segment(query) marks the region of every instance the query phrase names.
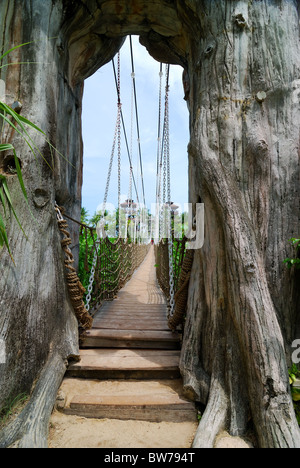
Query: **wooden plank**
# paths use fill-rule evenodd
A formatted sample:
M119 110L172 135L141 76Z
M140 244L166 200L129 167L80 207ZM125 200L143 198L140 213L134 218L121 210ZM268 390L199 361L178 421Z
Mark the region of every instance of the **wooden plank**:
M113 348L144 349L154 349L158 350L165 349L180 349L180 342L170 341L164 341L166 342L151 340L145 341L137 340L139 341L131 340L120 339L97 337L92 337L90 338L85 338L81 345L82 349L91 348Z
M105 418L125 420L145 420L153 422L168 421L182 422L183 421L196 421L196 410L194 404L181 398L176 394L132 395L112 395L108 396L88 395L76 395L72 400L69 408L64 409L66 414L71 414L89 418Z
M102 312L95 315L95 317L100 317L106 314L119 313L128 314L126 315L136 314L140 314L142 313L146 315L148 314L149 316L156 315L161 315L166 317L168 312L167 309L158 310L154 310L148 307L136 307L133 303L131 308L126 309L120 306L115 306L108 309L103 310Z
M165 320L167 320L167 312L158 311L154 312L150 312L146 309L141 309L135 310L133 307L131 310L125 311L122 309L112 309L108 311L105 311L101 314L95 316L94 315L95 319L100 319L104 316L108 316L123 315L124 317L128 317L135 316L147 319L149 319L157 317L161 317Z
M146 311L142 311L138 312L132 311L132 313L127 312L129 313L123 311L113 310L114 311L106 312L103 314L96 317L95 320L102 320L105 318L117 318L122 317L125 319L134 319L134 318L145 321L152 320L158 320L158 319L162 320L166 322L167 321L167 317L165 314L161 313L154 313L150 314Z
M140 330L106 329L101 330L99 329L93 329L85 332L83 338L91 336L97 337L101 337L119 339L123 340L124 339L128 340L132 339L137 341L139 340L143 341L144 340L169 341L179 341L181 336L177 333L172 333L170 330L166 331L152 331Z
M97 321L93 327L93 329L97 330L102 329L128 330L144 331L166 331L164 332L170 331L169 327L165 323L161 321L153 321L145 325L144 323L137 320L135 321L121 319L115 320L111 320L107 319L102 321Z
M172 368L179 365L179 359L175 356L166 356L156 352L156 356L134 356L126 355L122 356L114 355L101 356L93 355L89 355L81 356L81 361L75 364L74 367L79 368L86 367L104 369L149 369Z
M159 350L162 349L180 349L180 336L169 331L152 331L126 330L94 329L85 333L85 334L81 339L81 348L93 347L97 348L101 347L106 348L135 348L139 349L144 348L151 348Z
M167 316L168 310L164 308L165 309L154 309L150 307L146 306L137 306L136 304L132 303L131 307L124 307L120 305L115 305L110 308L103 309L101 312L94 315L96 317L100 317L105 314L107 313L109 314L117 312L121 312L125 314L129 314L129 315L133 313L138 314L142 313L144 314L148 314L149 316L157 314Z
M122 369L106 368L108 369L88 367L76 368L70 366L66 373L66 376L70 377L87 379L106 380L127 380L153 380L157 379L162 380L180 379L180 372L177 365L169 368L151 368L145 369L141 368L133 369Z
M117 407L120 406L168 406L166 407L175 406L179 409L184 409L188 407L195 408L194 404L187 400L180 398L178 394L164 393L158 393L154 394L130 395L124 394L120 395L97 395L85 394L75 395L70 403L70 407L82 404L95 406L104 405L108 406L109 405Z
M125 307L115 305L115 306L108 309L105 309L99 313L95 314L94 317L98 318L106 314L122 313L127 315L138 314L142 314L150 316L155 315L160 315L166 317L167 317L168 311L167 309L157 309L155 310L148 307L137 307L136 305L132 304L133 305L129 308L123 308Z
M160 330L165 331L169 330L168 326L167 324L163 325L159 323L157 324L142 324L144 325L134 323L122 322L106 322L106 323L99 321L96 322L94 322L93 327L95 329L111 329L113 328L127 330Z
M141 303L137 301L139 300L135 300L135 296L133 296L130 303L126 304L123 303L125 302L119 302L116 300L109 304L111 305L101 308L98 312L97 310L97 314L99 314L103 311L111 310L113 308L123 308L127 310L131 310L133 307L137 309L142 308L142 309L146 309L154 311L162 311L167 310L167 306L157 306L150 303Z
M116 306L120 307L129 308L132 306L133 302L135 303L136 307L149 307L150 309L157 310L165 310L167 307L167 305L161 304L154 304L150 302L140 302L136 296L132 295L131 299L127 302L116 299L108 304L100 308L97 312L97 313L101 313L102 310L109 310L111 307Z
M101 315L102 316L96 316L94 317L94 321L100 321L106 319L115 319L122 318L128 320L138 320L146 322L153 320L158 320L163 321L167 324L167 315L163 314L150 314L147 312L143 312L135 313L137 312L129 313L125 313L122 311L111 311Z
M168 351L158 352L154 350L124 350L125 353L120 350L101 350L82 350L81 355L81 361L71 364L67 371L67 375L75 377L107 379L112 378L142 378L146 379L155 378L180 378L179 365L180 352L176 351Z
M81 350L80 356L82 360L87 357L93 356L99 358L107 359L108 358L128 357L140 359L139 358L159 359L162 357L176 357L179 359L180 355L180 351L176 350L158 350L160 351L152 350L136 350L126 349L122 350L116 349L90 349L86 350Z
M146 323L142 320L138 320L116 319L107 319L103 320L100 320L94 323L93 329L104 328L113 328L125 330L163 330L167 331L169 328L165 321L159 320L151 320L151 322Z
M159 321L167 323L166 317L157 315L149 317L149 315L144 316L140 314L132 315L117 313L113 313L115 314L106 314L102 316L95 319L96 322L99 322L109 320L119 320L117 319L123 320L134 321L138 320L142 322L155 321Z

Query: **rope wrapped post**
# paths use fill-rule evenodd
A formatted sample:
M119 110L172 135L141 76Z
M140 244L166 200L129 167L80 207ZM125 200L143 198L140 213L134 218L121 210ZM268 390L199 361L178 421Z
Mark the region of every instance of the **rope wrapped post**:
M72 243L68 229L68 225L62 214L62 209L55 203L55 209L57 216L58 227L63 235L64 236L61 243L65 256L66 279L71 303L74 309L75 314L80 325L84 329L91 329L93 320L86 309L83 300L85 290L80 281L73 265L74 261L73 255L69 247Z
M175 311L173 316L169 318L168 323L169 327L173 332L180 325L184 322L184 316L186 312L189 285L194 257L194 250L187 250L183 261L180 275L178 283L178 288L175 295Z

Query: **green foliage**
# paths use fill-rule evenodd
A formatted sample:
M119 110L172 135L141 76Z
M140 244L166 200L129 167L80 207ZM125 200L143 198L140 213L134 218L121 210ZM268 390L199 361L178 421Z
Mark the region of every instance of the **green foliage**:
M7 399L2 408L0 408L0 428L4 426L10 418L19 413L22 408L23 408L24 404L28 401L29 397L27 394L23 393L19 395L12 399L10 398Z
M13 205L9 189L7 182L7 177L0 173L0 205L2 205L3 211L3 217L0 212L0 249L5 245L13 261L10 249L9 244L6 228L5 220L7 220L8 212L12 212L21 230L24 232L18 218ZM16 170L20 186L26 202L28 202L27 195L23 180L20 166L14 147L11 145L4 144L0 144L0 152L5 151L9 149L13 151Z
M288 258L284 260L284 262L287 266L289 268L295 267L296 269L300 269L300 260L299 256L300 252L300 239L294 238L293 238L289 240L294 248L295 254L293 258Z
M186 246L183 240L178 239L174 239L173 242L173 260L174 276L174 280L175 290L177 289L178 283L180 277L182 265L186 250Z
M78 274L83 287L87 290L89 283L90 271L92 267L93 259L93 253L94 243L96 236L90 229L86 229L82 227L80 232L79 245L80 246L79 253L79 265ZM81 223L87 226L90 226L90 221L88 217L88 213L86 209L82 207L81 212Z
M2 141L4 128L7 126L14 130L18 134L19 134L30 149L36 159L40 155L50 168L51 167L45 159L29 133L32 130L42 135L49 146L51 152L53 150L57 151L48 140L45 133L39 127L16 112L2 101L0 101L0 118L2 121L2 127L0 135L0 153L10 151L13 153L15 170L23 196L28 205L28 198L22 176L21 167L14 146L6 143ZM8 185L8 178L5 174L0 174L0 207L2 207L2 214L0 211L0 248L6 247L13 261L9 243L6 224L9 216L8 215L12 213L22 231L24 232L14 208ZM4 58L10 53L19 48L32 43L28 42L17 46L4 53L0 58L1 64ZM0 70L6 66L2 64Z
M78 274L81 282L86 291L88 290L90 275L93 263L95 248L95 244L97 240L96 227L101 218L101 214L96 213L89 219L88 213L86 209L82 207L81 214L81 219L82 227L80 233L79 246L80 244L79 257L79 263ZM101 246L101 262L104 265L98 265L98 274L101 274L101 289L113 290L118 282L117 273L116 274L116 279L113 274L109 275L105 270L107 269L105 264L108 258L113 270L118 270L119 254L118 248L115 252L110 250L104 251L106 248L103 243ZM108 221L110 217L106 211L105 216ZM113 242L117 239L109 237L110 241ZM115 213L110 216L114 217L118 215ZM95 298L92 294L92 304Z
M289 370L289 377L291 388L291 392L295 411L297 420L300 427L300 388L295 386L294 385L296 381L296 380L300 378L300 372L295 364L293 364L293 365Z

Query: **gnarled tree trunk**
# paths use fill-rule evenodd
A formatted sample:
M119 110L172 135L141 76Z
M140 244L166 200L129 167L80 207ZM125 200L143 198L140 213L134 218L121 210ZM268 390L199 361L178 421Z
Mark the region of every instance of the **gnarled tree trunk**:
M16 208L27 235L27 240L11 219L9 231L16 266L3 250L0 254L1 267L0 288L1 293L0 338L5 344L6 362L0 365L0 407L4 398L33 390L31 401L17 420L1 433L0 445L46 446L47 422L69 357L78 355L77 323L69 300L64 278L63 256L54 210L55 200L77 219L80 213L82 173L81 108L83 80L114 56L127 34L139 34L142 42L157 60L181 64L188 72L191 140L189 148L190 170L190 202L205 202L206 218L205 246L196 253L190 285L188 310L181 361L181 367L186 393L207 406L194 443L195 447L211 447L219 430L228 429L232 435L243 435L251 418L261 447L300 447L300 435L290 395L287 368L291 344L299 327L299 299L294 276L285 270L282 261L287 255L287 240L297 232L299 220L299 87L300 69L299 14L296 0L263 1L157 0L101 0L97 2L52 0L2 0L0 5L1 51L25 42L34 41L7 58L11 62L23 62L2 69L0 78L6 81L8 105L17 100L23 103L22 114L40 126L68 161L52 153L42 140L37 141L53 170L44 162L37 163L18 137L8 134L18 149L34 219L24 204L15 176L10 176L10 184Z

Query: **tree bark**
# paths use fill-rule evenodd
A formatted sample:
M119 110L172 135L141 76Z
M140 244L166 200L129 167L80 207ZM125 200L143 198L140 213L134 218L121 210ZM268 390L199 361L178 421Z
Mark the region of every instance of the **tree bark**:
M206 243L197 261L202 264L203 284L198 294L189 305L188 331L195 321L195 303L199 302L202 307L196 322L201 323L198 345L202 364L207 374L216 376L215 365L219 369L229 404L226 425L233 435L240 435L246 432L249 407L260 447L299 447L299 429L295 420L290 397L286 358L290 360L290 348L299 319L299 304L293 295L293 278L284 270L283 261L287 254L287 240L298 231L299 199L297 186L299 182L299 99L295 97L299 73L299 20L296 2L291 1L279 2L219 2L217 10L210 1L201 3L203 39L195 45L192 62L198 58L198 68L193 72L190 96L191 122L191 142L189 150L192 176L191 197L195 203L200 196L206 207ZM182 354L182 370L185 375L187 349L191 345L187 335ZM244 397L237 400L236 385L246 390ZM200 433L207 422L206 418L199 426ZM193 284L190 292L196 290Z
M260 447L300 447L300 435L290 395L287 367L290 363L290 346L299 331L299 295L294 274L285 270L282 262L288 255L288 238L297 235L299 219L299 133L300 59L298 3L293 0L231 1L105 0L72 2L61 0L2 0L0 7L0 50L4 52L14 45L34 41L6 58L10 63L23 62L1 69L0 78L6 81L8 105L17 100L23 103L22 113L45 131L52 143L65 158L51 152L43 140L35 134L34 139L52 169L41 158L38 163L19 137L7 131L6 140L14 142L20 158L33 218L24 203L15 175L9 178L15 207L27 236L23 236L12 218L8 230L16 266L3 249L0 253L1 268L0 287L1 295L0 338L5 344L6 362L0 365L0 408L5 398L26 392L32 395L30 402L18 419L4 430L0 438L0 446L41 447L46 446L47 422L68 358L78 356L78 326L68 295L64 274L63 254L54 209L54 201L64 207L74 219L80 217L82 174L81 106L84 80L114 56L127 34L138 34L152 56L158 60L182 65L188 74L191 141L189 146L190 202L204 202L206 211L205 246L196 253L190 284L188 307L181 361L181 370L187 395L207 406L194 443L194 447L212 447L217 433L226 428L233 435L243 435L252 419ZM74 256L78 248L78 233L74 228Z

